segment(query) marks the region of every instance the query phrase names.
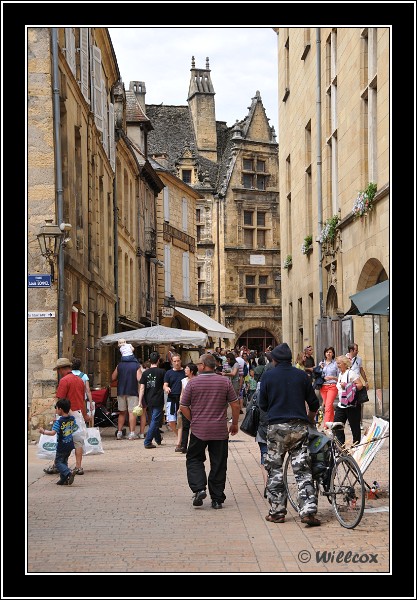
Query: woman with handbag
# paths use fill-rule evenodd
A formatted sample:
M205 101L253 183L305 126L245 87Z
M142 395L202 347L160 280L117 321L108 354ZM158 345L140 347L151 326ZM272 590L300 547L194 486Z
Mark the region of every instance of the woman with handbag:
M333 422L335 413L334 408L334 402L338 394L338 390L336 386L339 374L335 359L335 351L333 347L324 348L324 360L319 363L322 370L322 374L323 382L320 388L320 392L322 399L322 403L324 412L324 416L323 420L325 424L328 422ZM326 424L323 429L327 429Z
M359 390L363 387L361 379L357 377L356 373L350 369L351 364L349 359L344 355L336 357L336 364L339 370L338 380L336 385L339 393L339 402L336 408L334 418L334 422L340 422L345 424L348 419L351 428L354 445L360 443L361 435L360 423L361 413L361 406L357 404L354 398L355 394L355 389L351 389L349 384L353 383L355 388ZM339 442L343 445L345 442L345 435L344 430L335 430L335 434ZM347 399L345 396L348 394Z

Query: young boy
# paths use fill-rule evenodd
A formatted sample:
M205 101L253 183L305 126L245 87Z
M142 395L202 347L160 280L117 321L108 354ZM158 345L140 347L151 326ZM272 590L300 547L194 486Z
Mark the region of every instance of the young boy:
M70 403L69 399L59 399L55 406L56 411L60 418L53 423L52 432L43 428L39 428L40 433L52 436L57 434L57 444L56 455L54 463L60 474L60 478L57 482L57 485L72 485L75 475L75 471L71 471L68 466L68 459L71 453L74 448L74 444L72 435L75 423L75 418L69 415Z

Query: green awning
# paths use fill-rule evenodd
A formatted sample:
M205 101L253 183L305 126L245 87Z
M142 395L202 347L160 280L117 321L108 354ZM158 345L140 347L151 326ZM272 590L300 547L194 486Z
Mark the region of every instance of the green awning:
M350 295L351 305L351 309L344 315L379 315L388 316L389 314L390 293L389 286L389 279L383 282L361 291L351 296Z

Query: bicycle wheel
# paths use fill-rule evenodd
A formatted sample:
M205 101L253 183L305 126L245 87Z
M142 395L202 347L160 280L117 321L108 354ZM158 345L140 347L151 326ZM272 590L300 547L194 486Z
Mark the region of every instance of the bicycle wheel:
M291 455L287 454L284 465L283 470L283 480L287 493L288 499L292 507L299 513L298 496L298 486L292 469L291 460Z
M343 527L352 529L358 525L363 515L365 503L365 493L363 477L359 467L354 459L349 456L342 456L337 459L331 474L330 487L330 492L334 511L339 522Z

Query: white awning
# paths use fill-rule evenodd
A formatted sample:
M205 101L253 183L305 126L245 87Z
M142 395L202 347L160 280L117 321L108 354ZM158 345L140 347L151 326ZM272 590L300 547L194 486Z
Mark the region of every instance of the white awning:
M176 311L196 323L200 327L206 330L209 336L214 337L232 339L235 337L235 333L201 311L175 307Z

